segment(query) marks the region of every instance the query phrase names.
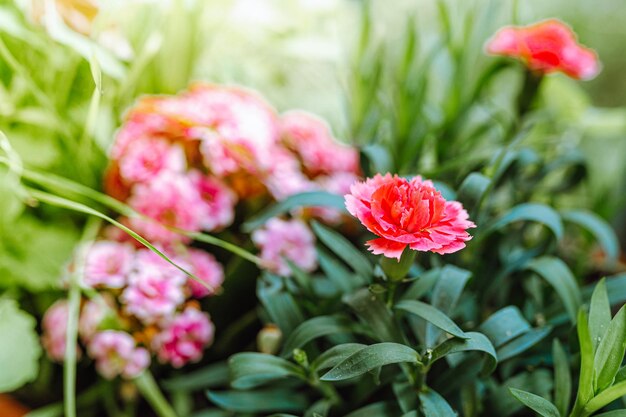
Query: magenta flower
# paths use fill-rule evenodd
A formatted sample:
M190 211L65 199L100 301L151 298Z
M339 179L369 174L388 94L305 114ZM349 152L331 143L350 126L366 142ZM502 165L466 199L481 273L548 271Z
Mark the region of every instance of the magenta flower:
M189 177L199 193L203 204L200 208L202 212L201 221L202 230L211 231L225 227L231 224L234 218L234 208L237 201L237 195L231 190L221 181L217 178L204 175L198 171L193 171L189 173Z
M256 246L261 249L260 257L264 262L267 269L282 276L286 276L290 275L290 269L288 264L285 259L292 261L298 267L306 271L313 271L317 266L317 258L315 248L315 240L314 236L305 223L299 220L283 220L276 218L269 220L263 228L255 231L252 235L252 239Z
M163 139L157 139L141 138L131 142L118 160L120 174L122 178L127 184L131 184L149 181L156 177L163 172L179 173L184 171L186 167L186 162L185 155L182 148L178 145L174 145Z
M173 318L153 340L153 348L157 353L159 360L163 363L169 363L177 368L181 367L187 363L201 359L204 348L208 346L213 340L214 332L214 326L210 319L209 315L192 308L187 308L184 312Z
M308 191L312 191L318 188L316 184L307 177L302 171L300 164L295 155L284 149L276 147L274 154L274 162L269 174L264 180L264 182L269 191L276 200L283 200L292 195Z
M99 241L91 245L86 256L83 281L87 285L91 287L96 287L100 286L112 288L121 288L126 284L127 276L133 266L134 250L129 244L109 241Z
M65 356L68 312L68 304L66 300L59 300L50 306L44 315L42 322L42 344L49 358L55 361L63 361Z
M215 292L221 285L224 279L224 273L222 265L212 255L201 250L190 248L188 261L191 265L191 269L195 276L209 285L211 289L204 286L192 278L187 278L187 282L193 297L200 298L215 294Z
M110 308L105 301L104 298L97 298L92 300L88 300L83 306L80 314L78 326L79 335L83 341L88 342L96 333L100 325L109 312Z
M106 330L93 336L88 347L88 354L96 361L96 368L101 375L107 379L112 379L119 375L125 378L133 378L138 376L150 365L150 356L147 350L141 347L137 347L132 336L125 332L110 330Z
M423 181L420 176L409 180L388 174L384 176L378 175L363 182L358 182L351 186L351 193L345 196L346 206L349 212L360 220L365 227L380 237L366 242L373 253L399 259L403 251L407 246L416 251L430 251L440 254L445 254L455 252L465 247L465 242L472 238L465 229L476 227L468 218L468 214L458 201L446 201L434 187L431 181Z

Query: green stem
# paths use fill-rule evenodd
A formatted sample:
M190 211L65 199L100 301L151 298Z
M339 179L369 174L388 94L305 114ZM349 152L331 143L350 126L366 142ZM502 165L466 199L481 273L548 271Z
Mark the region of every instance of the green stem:
M138 389L142 395L148 402L159 417L177 417L176 413L172 408L163 395L150 372L146 370L134 380Z

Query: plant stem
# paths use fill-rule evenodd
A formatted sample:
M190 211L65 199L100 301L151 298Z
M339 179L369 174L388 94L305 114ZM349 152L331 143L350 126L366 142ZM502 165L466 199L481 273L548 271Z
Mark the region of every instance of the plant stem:
M148 402L159 417L177 417L176 413L172 408L163 395L150 372L147 370L134 380L138 389L142 395Z

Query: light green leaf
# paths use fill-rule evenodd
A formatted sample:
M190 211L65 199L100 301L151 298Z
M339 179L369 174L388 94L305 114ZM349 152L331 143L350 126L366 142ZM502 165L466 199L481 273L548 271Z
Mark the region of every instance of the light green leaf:
M577 330L580 347L581 362L579 382L578 392L574 408L574 411L581 408L594 396L594 356L593 347L589 330L587 316L583 310L580 310L578 315Z
M555 210L549 206L537 203L524 203L516 206L493 223L487 227L484 233L488 234L516 222L523 221L530 221L540 223L549 228L559 241L563 235L563 226L561 218Z
M337 365L320 378L324 381L338 381L355 377L363 374L381 366L398 363L416 363L420 360L418 353L410 347L395 343L381 343L369 346L358 351Z
M551 403L547 400L537 395L513 388L509 388L510 391L513 396L525 405L544 417L561 417L556 407Z
M317 222L313 222L312 227L318 238L341 259L354 269L360 275L365 278L370 277L373 273L373 267L365 255L354 247L345 237L325 226Z
M554 396L554 402L561 416L566 416L569 409L572 384L569 363L567 356L558 339L554 339L553 344L554 376L555 385Z
M454 336L465 339L467 336L451 319L442 312L429 304L414 300L405 300L396 304L394 308L405 311L420 317L448 333Z
M588 416L599 410L621 397L626 396L626 380L616 384L599 393L587 403L584 407L584 411L581 415Z
M457 413L455 412L444 398L432 389L429 389L424 392L419 392L418 395L421 403L421 407L425 417L456 417Z
M0 361L2 368L0 375L0 392L7 392L12 391L33 380L37 375L39 367L39 358L41 354L41 346L35 329L36 325L35 319L26 313L19 309L17 302L7 299L0 299L0 339L4 341L0 345Z
M610 262L615 262L619 255L620 249L618 240L614 230L606 221L594 213L586 210L569 210L561 213L563 220L569 222L576 224L592 233L598 242L602 247L606 255Z
M547 281L555 290L561 299L566 309L572 323L576 323L576 315L582 303L582 296L577 281L567 265L561 260L555 257L548 256L532 259L526 266L526 267L539 275Z
M289 377L299 377L304 378L302 370L294 364L284 359L268 354L252 352L246 352L233 355L228 361L231 374L231 384L233 388L245 390L257 387L272 381Z
M589 328L594 349L595 352L602 338L605 334L611 321L611 310L608 295L606 288L606 281L604 278L598 282L592 294L589 313Z
M623 360L626 349L626 306L623 306L611 321L605 334L599 344L595 354L594 365L595 375L594 384L596 393L601 392L612 384Z

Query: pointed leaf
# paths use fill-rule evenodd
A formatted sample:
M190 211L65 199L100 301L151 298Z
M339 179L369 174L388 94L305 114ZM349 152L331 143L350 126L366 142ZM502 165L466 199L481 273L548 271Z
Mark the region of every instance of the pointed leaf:
M487 336L496 348L501 346L524 333L528 332L531 328L529 324L516 306L508 306L491 315L484 323L480 325L479 330Z
M602 279L597 284L591 298L589 314L589 328L595 352L602 338L605 334L611 321L611 310L608 295L606 288L606 280Z
M224 409L237 412L248 413L294 412L303 411L308 404L307 398L303 394L287 389L279 388L250 391L207 391L207 396L211 402Z
M326 316L320 316L308 320L300 324L290 335L286 341L282 352L282 356L290 355L294 349L301 348L311 341L317 338L329 335L343 333L362 333L363 331L357 324L345 318Z
M549 228L559 241L563 235L563 226L561 218L557 212L548 205L536 203L524 203L516 206L489 226L484 233L488 234L516 222L523 221L528 221L537 222L542 224Z
M357 352L368 346L363 344L353 343L348 343L332 347L314 360L311 365L311 369L318 370L332 368Z
M547 400L537 395L513 388L509 389L513 396L525 405L544 417L561 417L556 407L551 403Z
M551 332L552 328L551 326L544 326L546 327L533 329L504 345L498 348L497 353L498 359L502 362L520 354L529 349L542 340Z
M495 350L489 339L483 334L476 332L466 332L467 339L456 339L452 338L445 341L435 348L430 359L431 363L449 354L470 351L477 351L486 353L485 363L483 367L483 375L487 375L494 371L497 364L498 358Z
M453 410L446 400L434 390L429 389L424 392L419 392L418 395L421 403L421 407L425 417L457 417L457 413Z
M623 306L610 323L606 332L598 346L595 356L594 362L595 378L595 393L599 392L610 386L613 382L623 360L626 349L626 306Z
M467 338L466 334L447 316L443 312L428 304L414 300L405 300L396 304L394 308L405 311L418 316L448 333L459 338Z
M561 213L563 220L576 224L586 229L593 234L596 239L601 246L610 262L616 262L620 251L619 242L614 230L606 221L594 213L586 210L570 210Z
M554 394L554 402L561 416L566 416L569 409L572 385L571 380L570 368L566 353L557 339L554 339L553 344L554 376L555 385Z
M313 222L312 227L318 238L341 259L354 269L360 275L364 277L370 277L373 273L373 267L365 255L354 247L345 237L323 225L317 222Z
M293 377L304 378L302 370L296 365L284 359L268 354L252 352L244 352L233 355L228 361L231 377L231 384L233 388L245 390L265 384L269 382L288 377Z

